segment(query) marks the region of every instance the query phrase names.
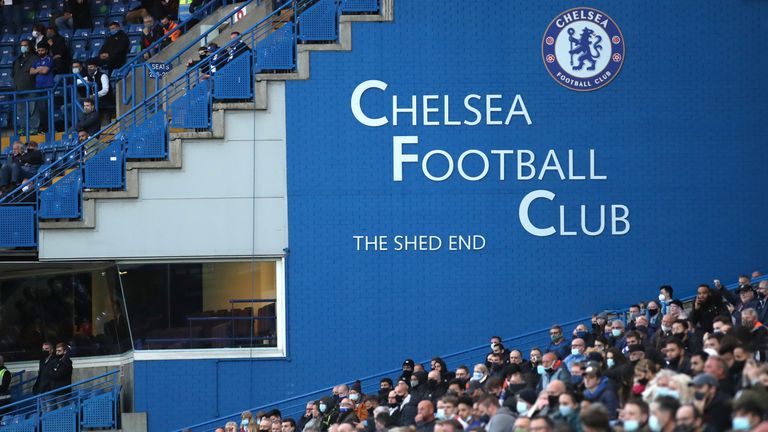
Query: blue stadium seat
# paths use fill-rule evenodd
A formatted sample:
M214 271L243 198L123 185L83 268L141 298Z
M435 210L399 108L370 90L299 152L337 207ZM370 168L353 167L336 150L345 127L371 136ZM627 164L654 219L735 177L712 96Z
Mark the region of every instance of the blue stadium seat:
M106 38L109 34L109 29L105 27L98 27L94 26L94 27L91 34L91 38L98 37L102 38Z
M93 17L106 17L109 13L109 6L105 0L93 0L90 4L91 12Z
M118 15L122 17L125 13L126 12L126 8L124 4L120 3L113 3L110 8L110 16L116 16ZM123 20L117 20L119 22Z
M99 56L101 46L92 46L89 50L89 57L91 58L95 58Z
M28 40L32 38L31 31L32 33L32 26L30 25L23 25L18 28L19 40L24 39L28 39Z
M9 43L14 44L16 43L18 39L16 34L14 33L5 33L0 41L0 42L5 43Z
M137 0L130 0L127 5L127 10L132 10L140 7L141 6L141 2Z
M63 11L65 7L65 0L55 0L53 3L55 10L59 11Z
M0 28L0 34L3 38L7 35L13 35L15 38L16 31L14 26L9 24L3 24Z
M49 10L53 8L53 5L51 1L46 0L38 3L38 10Z
M93 22L93 26L94 28L101 27L105 27L107 23L107 17L94 17L92 21Z
M75 60L84 61L88 59L88 55L85 50L86 49L74 50L73 48L72 58Z
M29 24L34 23L36 16L36 10L34 5L30 2L31 3L26 3L21 5L21 17L22 23L26 23Z
M12 69L9 67L2 67L0 70L0 88L7 90L13 88L12 73Z
M1 46L0 47L0 57L4 56L9 55L13 56L15 54L15 50L13 45L3 45Z
M71 43L71 50L74 52L84 51L87 50L88 46L88 41L85 39L73 39Z
M59 34L68 42L69 42L73 35L71 30L59 30Z
M36 22L40 22L46 25L50 21L51 17L51 10L49 9L42 9L37 12Z
M113 14L109 15L108 19L108 23L115 22L122 23L125 17L125 16L124 12L120 14Z
M82 38L87 39L90 37L91 31L88 29L77 29L74 34L74 38Z
M102 37L92 37L90 40L90 48L92 49L97 47L100 49L101 47L104 43L106 39Z
M141 24L132 24L127 27L127 32L129 36L141 35L143 29L143 25Z
M13 64L14 58L12 55L8 54L1 57L0 58L0 65L7 66L9 66Z

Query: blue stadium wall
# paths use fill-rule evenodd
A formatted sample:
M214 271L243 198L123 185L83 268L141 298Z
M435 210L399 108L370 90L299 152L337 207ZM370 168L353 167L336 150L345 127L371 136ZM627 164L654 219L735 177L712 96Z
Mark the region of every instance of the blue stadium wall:
M437 2L396 1L394 23L354 23L352 52L311 54L311 80L289 82L286 87L289 244L286 285L288 358L269 360L138 361L135 368L136 410L148 411L151 430L167 430L397 366L404 357L423 359L485 342L491 333L507 336L653 296L661 283L670 283L681 293L693 293L696 284L718 277L729 280L765 265L768 172L765 157L768 87L765 82L768 59L762 52L767 28L768 2L739 0L670 2L596 1L577 3L496 0L474 4L459 1ZM542 37L552 19L574 6L590 6L606 12L620 27L627 47L622 68L611 83L593 92L579 92L563 88L549 75L542 59ZM475 118L462 106L465 95L504 95L491 103L503 109L492 118L503 120L519 94L532 121L515 115L509 125L425 126L422 122L422 95L440 95L433 118L443 122L443 95L450 95L451 121ZM567 177L567 150L573 150L575 175L589 175L589 149L594 149L594 172L607 180L563 180L552 170L541 180L518 181L509 155L506 180L499 180L498 156L491 157L491 149L533 150L538 174L548 150L554 148ZM456 159L469 148L486 152L491 160L488 175L480 181L464 181L456 171L444 182L431 181L422 173L421 162L428 150L443 149ZM565 229L578 235L535 236L525 230L518 211L525 196L539 190L554 192L555 199L535 199L528 210L534 226L560 228L559 205L565 206ZM365 91L360 106L368 117L388 116L389 123L380 127L363 126L350 109L353 90L367 79L388 83L387 89ZM418 155L420 163L403 163L403 181L393 181L393 138L416 135L419 144L403 145L404 152ZM396 251L396 235L435 235L443 241L436 251ZM418 95L418 125L411 125L409 114L400 114L398 127L392 125L392 95L398 95L401 107ZM450 235L482 235L486 242L482 250L449 250ZM581 204L587 205L587 228L596 229L600 204L606 205L606 232L596 236L583 235L579 226ZM611 235L611 205L626 205L630 230L622 235ZM387 236L388 251L358 250L354 236ZM480 173L479 157L470 155L463 165L469 175ZM428 165L430 172L442 174L448 165L438 154ZM485 99L472 104L484 108Z

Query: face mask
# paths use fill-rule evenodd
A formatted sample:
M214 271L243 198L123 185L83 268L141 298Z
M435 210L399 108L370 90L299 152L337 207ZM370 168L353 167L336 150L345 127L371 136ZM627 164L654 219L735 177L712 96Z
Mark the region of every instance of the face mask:
M646 327L648 326L636 326L636 330L641 333L646 333L648 328Z
M622 333L623 332L619 329L612 329L611 332L612 336L616 337L620 337Z
M519 414L523 414L528 411L528 406L526 402L521 401L517 401L516 405L516 409Z
M659 294L658 298L660 302L665 302L665 295L663 294Z
M586 337L588 333L589 332L583 331L577 331L576 333L576 337L582 339Z
M94 75L96 73L96 69L94 68L88 68L87 71L89 75Z
M23 54L25 54L29 52L29 47L25 45L20 47L20 52Z
M490 345L490 349L493 350L495 343L491 343Z
M615 366L615 360L612 358L608 358L606 361L608 368L611 368Z
M694 394L694 399L700 401L705 399L707 393L699 391L695 391Z
M481 372L474 372L472 376L471 381L479 381L482 379L483 375Z
M350 394L349 397L350 400L355 402L359 400L359 394L357 393L353 394Z
M632 393L636 395L641 395L645 388L645 385L640 383L635 383L632 387Z
M484 424L488 423L490 419L490 416L488 415L483 415L478 418L479 421Z
M79 74L80 72L80 68L74 67L76 68L72 68L73 75L74 74Z
M558 410L561 416L565 417L568 416L574 412L573 408L569 406L562 405L558 407Z
M32 33L32 37L34 38L38 38L40 35L41 34L37 31L33 31Z
M662 426L659 421L659 419L655 416L653 415L649 417L648 427L654 432L659 432L662 430Z
M110 29L110 35L115 35L117 34L119 30L115 29Z
M662 331L665 332L665 333L670 331L671 329L671 327L667 326L662 324L661 327Z
M636 420L626 420L624 421L623 422L623 427L624 431L630 432L635 431L639 429L639 422Z
M241 424L242 426L247 427L249 423L249 419L245 418L247 419L242 419Z
M650 316L654 316L658 313L658 309L649 309L648 311Z
M537 368L537 372L539 375L543 375L545 373L545 369L543 365L538 365Z
M676 390L672 390L668 388L664 387L658 387L655 392L655 398L657 398L663 396L668 396L679 400L680 395L678 391Z
M550 338L552 342L556 342L560 340L561 338L561 336L559 335L550 335Z
M327 405L322 403L319 406L319 408L320 412L325 413L327 409Z
M571 377L571 381L573 385L577 385L581 384L583 380L583 376L579 376L573 375Z
M439 409L438 409L436 413L436 417L441 420L445 419L446 417L445 410L441 408Z
M399 404L395 402L391 403L388 403L388 406L391 408L395 408L399 406Z
M571 350L571 354L575 356L580 354L579 349L577 348L572 348Z
M170 22L167 23L163 24L162 23L162 27L166 28L166 29L170 26Z
M417 380L411 380L410 383L412 388L414 388L418 386L419 385L419 381Z
M732 429L735 430L749 430L750 428L749 418L747 417L734 417L732 421Z
M344 413L346 413L350 411L350 408L346 407L340 407L339 411L343 414Z

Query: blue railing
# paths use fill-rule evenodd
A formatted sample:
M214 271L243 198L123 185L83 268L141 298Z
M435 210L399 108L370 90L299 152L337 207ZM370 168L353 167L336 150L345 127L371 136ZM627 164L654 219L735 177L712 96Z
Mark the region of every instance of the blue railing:
M0 408L0 432L21 431L21 430L33 432L49 430L78 431L91 428L114 429L118 426L120 410L119 405L121 386L119 382L119 370L116 370L13 403Z
M307 401L317 400L330 394L332 387L325 387L321 389L255 407L249 410L253 413L275 409L279 409L283 417L298 419L304 414ZM549 342L549 327L539 329L502 340L504 344L508 349L518 349L525 353L536 347L545 348ZM490 352L488 344L485 344L455 352L441 357L452 370L463 364L471 368L476 364L485 362L485 356ZM402 368L398 368L359 378L363 394L376 394L379 389L380 380L384 378L396 379L402 372ZM176 432L207 432L212 431L230 421L240 422L241 411L177 430ZM588 316L565 322L557 323L565 330L574 328L579 324L590 325L592 316ZM628 308L600 311L608 316L623 317ZM753 285L764 280L768 280L768 275L752 279ZM693 301L695 294L679 299L686 303ZM431 358L418 362L429 369ZM727 290L737 288L738 283L726 286ZM347 381L348 385L354 381Z
M169 119L171 127L200 130L211 129L212 100L249 100L253 98L255 72L279 73L296 71L297 40L319 42L318 34L328 39L323 42L335 42L338 36L338 13L347 4L345 0L290 0L242 33L241 37L228 43L149 96L84 142L64 147L66 151L26 182L0 198L0 248L35 249L38 241L38 220L79 220L82 216L82 193L85 188L120 190L125 187L125 164L127 158L165 159L167 155Z
M0 138L2 138L2 128L9 128L11 137L17 136L18 132L23 129L26 143L30 140L32 130L30 123L34 112L40 112L42 107L38 103L45 106L46 115L42 118L38 117L38 124L33 128L39 130L46 124L46 141L53 142L57 124L65 130L73 128L77 122L78 117L82 110L82 98L90 98L94 99L96 109L98 110L98 97L94 98L96 94L96 83L78 82L78 75L56 75L54 87L36 90L0 92ZM82 97L78 92L78 88L83 90Z
M170 32L141 52L118 71L116 75L120 81L115 85L120 87L120 102L125 106L135 107L144 101L139 96L146 96L159 90L161 80L153 78L150 63L144 63L144 54L154 54L165 44L174 32ZM180 59L188 50L208 43L213 39L219 36L218 29L225 24L232 25L241 18L249 6L253 4L258 7L262 0L246 0L201 34L182 48L177 48L176 54L163 62L172 67L181 63ZM182 34L195 24L197 20L215 10L218 6L219 1L226 5L227 0L212 0L203 7L208 11L203 15L197 16L197 12L191 17L178 26ZM153 87L148 84L150 80L154 81Z

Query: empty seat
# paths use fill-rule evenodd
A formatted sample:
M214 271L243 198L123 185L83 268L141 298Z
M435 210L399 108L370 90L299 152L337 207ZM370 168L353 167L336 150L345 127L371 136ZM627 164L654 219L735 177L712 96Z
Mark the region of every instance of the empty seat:
M45 25L47 24L51 17L51 10L49 9L42 9L37 12L36 22L40 22Z
M131 36L136 36L136 35L140 36L142 33L143 25L141 24L132 24L128 26L127 34Z
M78 50L73 50L72 59L80 61L84 61L88 59L88 55L85 50L86 49L80 49Z
M84 51L87 49L88 45L88 41L85 39L74 39L71 43L71 49L73 52Z
M124 15L126 11L126 7L124 4L120 3L113 3L110 8L110 16L122 16ZM122 20L118 20L116 21L120 21Z
M94 28L103 27L107 24L106 20L108 19L105 17L94 17L92 21L93 22L93 26Z
M28 40L32 40L31 27L23 26L20 29L20 31L17 39L20 41L25 39Z
M46 0L38 3L38 10L44 10L49 9L49 10L53 8L52 2L47 0Z
M14 56L15 52L14 47L13 45L3 45L1 46L0 47L0 57L1 57L8 55Z
M86 39L90 37L91 30L87 29L77 29L74 34L74 38L82 38Z
M91 8L91 12L94 17L99 16L103 17L108 15L110 10L108 5L105 0L92 0L90 8Z
M73 35L71 30L59 30L59 34L68 42L69 42Z
M90 36L92 38L96 37L105 38L109 35L109 29L104 27L94 27Z
M34 22L36 17L36 10L33 4L29 3L21 5L21 17L22 23L30 24Z
M8 54L1 57L0 58L0 65L8 66L13 64L14 58L12 55Z
M14 44L16 43L18 39L16 34L14 33L5 33L0 41L3 43L9 43Z

